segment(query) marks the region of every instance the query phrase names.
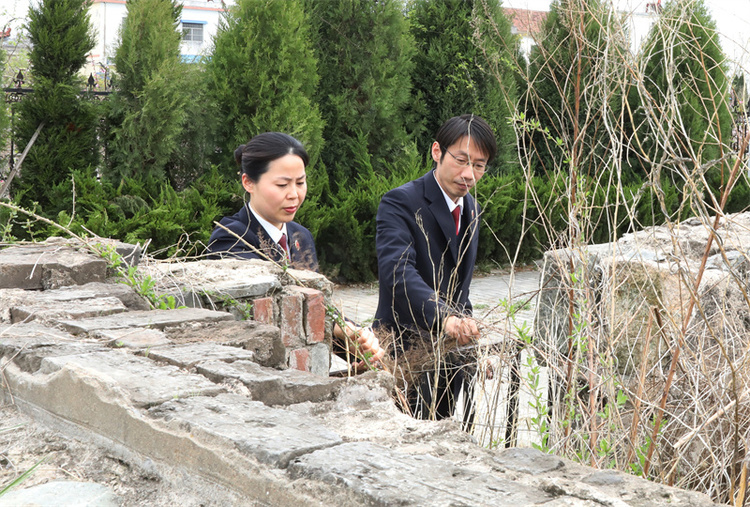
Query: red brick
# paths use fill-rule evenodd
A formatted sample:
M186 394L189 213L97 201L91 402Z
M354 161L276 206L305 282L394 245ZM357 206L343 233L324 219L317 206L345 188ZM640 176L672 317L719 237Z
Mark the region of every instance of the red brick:
M300 345L305 343L305 339L303 327L303 298L301 294L284 294L281 299L280 321L279 325L282 341L285 347L289 348Z
M290 368L299 370L304 371L310 371L310 355L308 350L303 348L304 349L297 349L292 351L290 355L289 364Z
M256 321L271 325L275 325L274 312L274 305L273 298L267 297L253 300L253 316Z
M311 344L323 342L326 336L326 316L325 299L323 293L318 290L305 287L294 286L289 288L304 295L304 308L303 312L304 318L304 329L307 343Z

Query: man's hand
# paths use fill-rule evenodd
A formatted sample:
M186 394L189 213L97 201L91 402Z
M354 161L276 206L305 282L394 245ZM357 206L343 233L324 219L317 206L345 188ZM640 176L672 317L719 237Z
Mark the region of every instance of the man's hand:
M447 335L457 340L459 346L467 344L474 340L478 339L480 335L476 321L474 319L466 317L462 318L454 315L447 318L444 323L444 330Z

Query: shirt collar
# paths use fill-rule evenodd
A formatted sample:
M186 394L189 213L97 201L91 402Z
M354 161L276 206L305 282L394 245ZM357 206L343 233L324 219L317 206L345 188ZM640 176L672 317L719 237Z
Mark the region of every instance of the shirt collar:
M461 213L463 213L464 200L463 196L459 198L457 202L453 202L453 201L447 194L443 189L438 180L434 170L433 171L433 175L443 195L448 206L450 212L452 213L457 206L461 208Z
M283 223L282 227L283 228L279 229L269 222L263 218L254 210L249 202L248 202L247 206L250 211L258 221L261 225L270 238L274 243L278 243L281 238L283 234L287 234L287 224Z

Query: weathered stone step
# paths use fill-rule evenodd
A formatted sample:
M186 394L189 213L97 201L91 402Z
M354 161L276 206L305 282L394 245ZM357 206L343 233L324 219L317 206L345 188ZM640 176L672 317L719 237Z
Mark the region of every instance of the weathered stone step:
M69 285L80 285L90 282L101 282L106 278L107 264L104 259L68 246L63 240L56 242L46 242L40 245L11 247L0 250L0 288L39 289L52 289Z
M232 394L223 394L212 398L196 397L173 400L148 410L151 416L164 419L170 427L189 432L194 438L207 444L217 441L229 442L242 453L253 458L258 462L284 469L293 458L342 443L342 438L312 418L282 409L268 407L260 402L250 400L243 396Z
M194 396L214 396L226 390L200 375L191 374L172 365L160 365L147 358L133 355L126 351L109 349L105 352L97 352L75 356L50 357L43 360L40 372L51 376L62 369L75 370L80 377L86 379L95 379L105 389L111 389L124 396L133 407L150 407L176 398Z
M240 360L254 361L254 353L245 349L208 342L204 343L198 343L165 347L158 349L148 350L143 354L154 360L160 361L186 369L189 369L200 363L207 361L216 361L226 363L230 363Z
M17 323L28 322L32 320L39 320L43 322L51 322L68 319L83 319L109 315L128 311L127 307L118 299L113 297L103 297L95 299L70 301L63 303L61 302L51 307L46 304L34 304L10 307L10 323Z
M183 325L187 323L204 324L235 319L228 313L203 309L185 308L172 310L159 310L130 312L106 316L77 320L62 319L56 322L62 327L73 334L90 333L100 330L128 328L134 327L162 329L169 326Z
M299 457L288 467L292 478L307 478L345 487L350 492L355 492L365 505L410 505L441 506L470 505L532 505L545 504L553 500L555 495L497 476L458 466L451 462L427 455L413 455L405 454L368 442L355 442L328 448Z
M201 374L218 383L226 382L235 380L240 382L248 388L250 398L262 402L267 405L287 405L305 402L317 402L332 399L344 383L346 379L316 376L293 369L281 370L263 367L251 361L238 361L230 363L219 361L207 361L197 364L196 370Z

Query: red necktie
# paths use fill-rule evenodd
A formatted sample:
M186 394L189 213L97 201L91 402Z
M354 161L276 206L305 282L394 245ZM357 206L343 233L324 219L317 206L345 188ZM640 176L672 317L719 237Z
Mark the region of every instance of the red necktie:
M283 250L285 255L289 254L288 253L287 244L287 239L286 234L282 234L282 236L278 242L281 247Z
M453 216L456 228L456 234L457 236L459 232L460 218L460 213L461 209L460 206L456 206L453 210L452 212L452 216Z

